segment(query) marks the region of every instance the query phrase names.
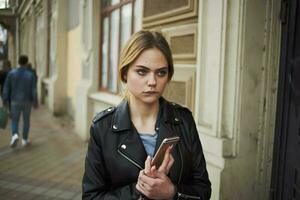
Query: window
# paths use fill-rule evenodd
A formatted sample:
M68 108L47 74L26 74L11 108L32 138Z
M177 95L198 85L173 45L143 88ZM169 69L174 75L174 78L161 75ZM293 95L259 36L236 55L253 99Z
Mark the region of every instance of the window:
M8 7L10 7L10 3L9 0L0 0L0 9L10 8Z
M102 21L101 42L100 51L101 51L100 74L100 89L114 93L118 93L118 67L119 55L121 50L132 33L134 29L133 24L134 14L133 10L134 6L134 0L101 0L101 23Z

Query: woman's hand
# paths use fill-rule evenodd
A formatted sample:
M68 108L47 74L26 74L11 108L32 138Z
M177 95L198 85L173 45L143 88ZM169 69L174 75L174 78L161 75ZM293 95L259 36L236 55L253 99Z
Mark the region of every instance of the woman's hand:
M166 150L164 157L164 159L161 165L158 170L153 164L152 166L152 157L148 156L145 162L145 169L140 171L136 188L145 195L149 198L154 199L165 199L172 198L174 195L176 190L174 185L171 181L167 175L168 175L171 168L174 162L174 158L171 154L172 147L171 147ZM164 188L163 190L161 189Z
M170 146L166 151L164 157L164 159L161 165L158 169L159 172L162 172L166 174L166 175L170 173L169 172L171 168L174 163L174 159L172 155L171 156L172 146ZM149 156L148 156L145 162L145 168L144 170L145 174L151 177L155 177L154 174L153 174L156 169L157 168L153 165L152 164L152 158Z
M171 181L169 177L164 173L157 170L152 171L154 172L155 178L146 175L144 170L141 170L139 175L137 184L136 185L136 189L142 193L147 197L151 199L168 199L172 198L175 194L176 190L175 186Z

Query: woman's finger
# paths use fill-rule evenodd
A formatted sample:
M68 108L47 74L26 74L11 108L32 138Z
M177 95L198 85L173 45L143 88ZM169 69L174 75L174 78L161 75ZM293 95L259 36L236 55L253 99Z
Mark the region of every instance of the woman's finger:
M166 174L168 174L170 170L173 165L175 160L174 159L171 153L170 155L170 161L168 163L167 167Z
M158 170L158 171L162 172L166 172L167 171L167 167L170 160L170 154L172 147L171 145L166 151L164 157L164 159L161 165Z
M145 162L145 166L144 173L146 174L150 174L151 170L151 157L149 156L147 156L147 158Z

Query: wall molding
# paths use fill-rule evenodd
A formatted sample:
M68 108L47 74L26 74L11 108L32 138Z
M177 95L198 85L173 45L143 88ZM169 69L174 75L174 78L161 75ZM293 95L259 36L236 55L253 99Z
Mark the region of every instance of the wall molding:
M178 21L183 20L194 17L196 17L198 13L198 1L196 0L188 0L186 5L182 7L177 8L172 10L169 10L165 12L146 17L143 18L143 27L146 28L153 26L161 25L164 24Z
M191 43L192 46L191 51L190 53L186 53L174 52L173 49L172 49L173 53L173 58L175 62L177 61L181 62L183 61L188 62L190 61L195 63L197 58L197 44L198 38L197 31L198 27L197 24L190 24L186 25L182 25L174 27L166 28L165 27L162 31L167 40L171 47L171 49L173 45L173 39L176 38L179 40L186 36L191 36L193 37L193 41L188 41L190 42L190 43L186 45L190 47L190 44Z
M171 81L168 85L165 90L164 95L168 100L173 101L187 107L193 112L194 112L194 107L195 101L194 103L195 79L195 67L194 65L182 64L181 65L175 64L175 72Z

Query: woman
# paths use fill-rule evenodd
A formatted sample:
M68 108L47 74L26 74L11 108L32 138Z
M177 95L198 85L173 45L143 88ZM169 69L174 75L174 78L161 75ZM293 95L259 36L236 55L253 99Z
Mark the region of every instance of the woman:
M126 97L116 108L112 107L100 113L94 119L90 131L90 139L85 164L85 170L83 180L83 199L197 199L206 200L210 198L211 192L211 186L201 145L194 120L190 111L186 108L170 103L161 97L166 85L171 79L174 71L171 51L165 39L160 33L147 31L139 31L130 38L121 54L119 67L121 80L127 85ZM162 165L157 169L151 165L153 157L163 139L171 136L180 136L180 142L172 148L167 149Z

